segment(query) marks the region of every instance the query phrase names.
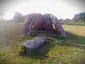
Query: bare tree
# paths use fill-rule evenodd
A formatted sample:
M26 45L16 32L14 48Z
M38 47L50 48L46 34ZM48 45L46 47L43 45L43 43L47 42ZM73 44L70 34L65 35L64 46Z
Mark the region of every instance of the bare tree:
M0 11L0 19L3 20L3 18L4 12Z
M17 12L15 12L15 15L13 19L14 21L23 22L24 22L24 17L21 13Z
M3 20L3 16L5 12L5 8L0 8L0 19Z

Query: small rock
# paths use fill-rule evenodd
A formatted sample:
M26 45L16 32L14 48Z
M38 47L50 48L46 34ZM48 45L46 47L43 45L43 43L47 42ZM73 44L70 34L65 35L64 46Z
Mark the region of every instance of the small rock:
M63 44L57 40L56 41L57 44Z

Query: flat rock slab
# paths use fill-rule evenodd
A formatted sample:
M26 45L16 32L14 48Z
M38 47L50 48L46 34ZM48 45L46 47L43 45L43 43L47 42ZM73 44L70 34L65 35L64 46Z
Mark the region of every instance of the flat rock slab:
M28 49L32 50L36 49L40 47L45 43L47 42L47 39L42 37L37 37L31 40L28 40L28 41L24 43L24 47Z

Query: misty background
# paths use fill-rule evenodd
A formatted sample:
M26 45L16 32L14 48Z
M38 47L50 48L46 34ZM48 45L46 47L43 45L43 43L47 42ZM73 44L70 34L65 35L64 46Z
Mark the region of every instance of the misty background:
M37 1L31 0L0 0L0 16L3 16L3 18L9 20L9 19L13 19L13 18L15 14L15 12L19 12L23 15L28 15L26 14L34 12L45 13L51 13L56 16L60 19L60 18L64 19L68 18L71 19L75 16L74 15L85 11L85 7L84 9L85 5L85 3L84 5L85 1L84 0L36 0ZM39 1L40 4L43 4L39 6L39 3L37 6L37 2ZM46 4L47 2L47 7L46 5L43 5L44 2ZM35 2L33 4L28 2ZM52 1L52 5L51 2L51 1ZM46 6L47 8L44 7ZM26 6L25 4L26 2ZM33 10L30 10L31 9ZM38 10L35 10L36 9Z

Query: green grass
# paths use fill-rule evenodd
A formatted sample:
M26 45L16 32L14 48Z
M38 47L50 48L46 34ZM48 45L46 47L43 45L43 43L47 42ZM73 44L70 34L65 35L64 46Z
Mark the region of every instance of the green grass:
M66 23L63 23L63 25L69 25L80 26L85 26L85 21L77 21L75 22L71 21L73 22L68 23L70 22Z
M0 64L85 64L85 26L81 26L67 25L63 25L64 29L67 33L67 39L56 38L52 38L50 37L47 39L51 42L49 44L45 45L42 49L41 54L32 53L34 54L30 56L26 56L20 55L20 51L22 51L21 47L25 41L26 41L30 39L34 38L34 36L30 36L26 37L21 40L20 34L20 30L22 26L23 23L18 22L14 23L16 22L1 22L0 25ZM62 42L61 46L60 44L56 44L55 39L60 40L58 41Z

